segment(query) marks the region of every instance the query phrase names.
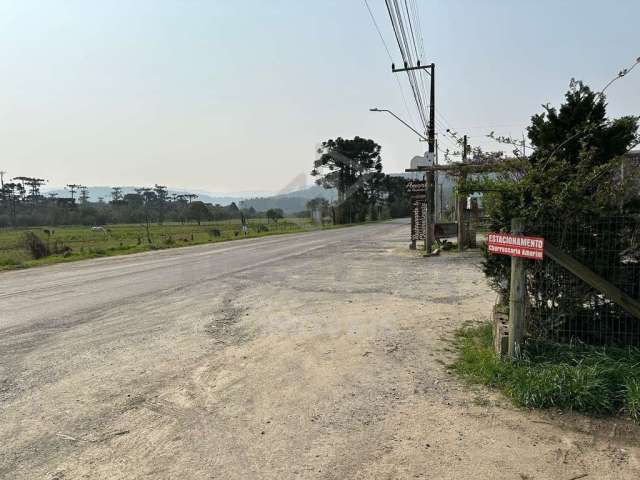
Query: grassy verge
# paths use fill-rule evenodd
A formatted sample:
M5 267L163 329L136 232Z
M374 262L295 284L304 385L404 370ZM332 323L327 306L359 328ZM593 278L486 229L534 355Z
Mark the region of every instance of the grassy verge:
M145 226L136 224L108 225L108 232L92 231L90 227L81 226L43 227L12 229L0 229L0 271L60 263L107 256L115 256L141 252L243 239L240 221L232 221L208 222L201 225L191 224L174 224L152 225L150 229L151 243L147 239ZM344 227L349 225L327 225L321 226L313 224L307 219L288 219L275 223L265 223L250 221L248 238ZM35 260L25 246L25 236L26 232L33 232L52 251L62 251Z
M628 348L595 347L582 345L561 345L537 342L527 344L520 358L515 360L502 360L496 357L493 348L493 335L491 325L463 328L457 333L456 342L460 355L451 368L472 382L487 385L498 389L520 406L531 408L557 408L595 414L624 414L640 421L640 348Z

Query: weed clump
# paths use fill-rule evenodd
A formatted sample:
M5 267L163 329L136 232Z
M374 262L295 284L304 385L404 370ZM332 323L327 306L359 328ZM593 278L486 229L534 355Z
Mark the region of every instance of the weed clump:
M46 257L51 254L50 250L44 241L34 233L29 231L24 233L24 244L26 249L31 255L34 259L38 259Z
M490 324L477 327L464 328L457 332L456 343L461 355L451 368L471 381L498 388L520 406L531 408L556 408L596 414L614 414L623 413L640 421L640 348L597 347L580 344L574 345L563 345L544 342L530 341L525 345L519 358L511 360L498 358L494 353L492 328Z

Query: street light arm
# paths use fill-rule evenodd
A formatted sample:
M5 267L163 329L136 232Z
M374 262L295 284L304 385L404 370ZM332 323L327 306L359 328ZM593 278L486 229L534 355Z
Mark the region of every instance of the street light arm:
M406 122L401 118L391 111L387 109L383 109L373 108L369 110L375 112L386 112L390 114L419 136L422 140L426 141L428 140L425 136L420 133L409 124Z

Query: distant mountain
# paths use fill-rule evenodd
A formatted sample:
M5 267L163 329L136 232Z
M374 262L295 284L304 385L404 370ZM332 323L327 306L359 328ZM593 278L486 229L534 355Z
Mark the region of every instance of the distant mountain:
M224 205L228 205L233 202L238 203L244 198L246 198L251 195L241 196L211 193L199 190L189 190L188 193L193 193L198 195L198 200L208 203ZM96 203L102 197L107 203L111 198L111 191L112 187L104 186L91 186L86 188L88 188L89 200ZM50 189L43 189L44 194L55 193L59 197L70 197L70 192L63 188L54 188ZM135 189L140 187L130 186L122 186L122 194L135 193ZM178 194L187 193L187 190L175 189L177 190L169 190L169 194ZM78 195L76 192L76 199Z
M319 186L315 185L304 189L276 195L252 198L241 201L239 205L243 208L253 208L258 211L264 211L273 208L280 208L286 213L292 213L299 212L305 209L308 200L319 197L324 198L330 201L334 201L337 197L337 193L335 189L326 189Z

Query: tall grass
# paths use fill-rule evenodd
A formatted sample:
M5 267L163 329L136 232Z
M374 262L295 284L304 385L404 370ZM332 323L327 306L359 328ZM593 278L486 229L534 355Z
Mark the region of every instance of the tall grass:
M585 345L562 345L539 342L530 342L525 345L519 358L512 360L499 359L494 353L492 327L487 324L477 327L468 327L458 331L456 341L460 354L459 358L451 367L470 381L498 388L518 405L531 408L557 408L597 414L614 414L623 413L640 421L640 348L631 348L594 347Z

